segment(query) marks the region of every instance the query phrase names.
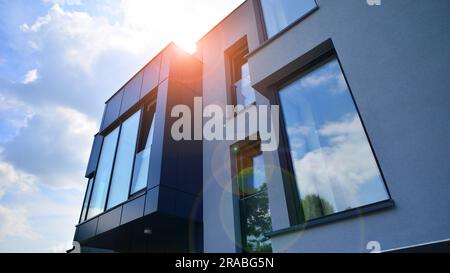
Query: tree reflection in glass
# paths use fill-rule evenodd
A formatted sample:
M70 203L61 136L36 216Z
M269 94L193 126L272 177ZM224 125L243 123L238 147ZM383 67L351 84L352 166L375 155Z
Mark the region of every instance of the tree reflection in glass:
M281 89L279 93L288 138L291 157L304 215L306 220L312 219L337 212L370 204L388 199L389 197L354 104L337 60L332 58L302 76Z
M240 208L242 247L245 252L272 252L271 241L264 234L272 230L270 212L268 203L267 186L263 154L260 152L259 142L256 142L242 148L237 156L238 164L238 178L240 198L239 204Z

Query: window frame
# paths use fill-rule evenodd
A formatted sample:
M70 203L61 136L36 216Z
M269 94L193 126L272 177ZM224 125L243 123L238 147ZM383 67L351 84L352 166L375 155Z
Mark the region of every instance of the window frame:
M264 48L282 35L317 11L319 9L319 5L317 4L317 0L313 0L316 2L316 7L301 16L276 34L271 37L268 37L266 27L265 20L262 7L261 0L253 0L253 7L255 11L256 23L256 29L258 37L259 42L259 46L251 51L247 56L248 58L252 56Z
M79 224L84 222L86 220L89 208L90 201L94 182L95 172L92 177L88 179L85 192L81 210L79 220ZM86 208L85 210L85 206L86 204Z
M272 84L267 88L268 94L273 104L280 106L280 132L278 154L280 161L280 168L288 171L282 173L282 178L284 187L290 225L290 227L279 231L273 231L265 235L270 237L292 231L299 230L347 218L382 209L389 208L394 206L394 202L376 153L373 147L371 140L357 104L341 62L334 46L324 51L319 51L312 50L304 55L313 54L308 61ZM296 181L294 168L290 151L290 146L283 109L280 98L280 92L282 88L301 78L309 72L314 70L332 59L336 59L348 89L349 94L354 105L368 143L387 194L389 199L378 202L357 207L344 211L337 212L317 218L305 221L301 201L300 203L299 190ZM324 46L320 44L318 47Z
M138 145L138 141L140 137L140 129L143 117L143 105L137 111L133 112L126 117L120 124L119 134L116 145L116 149L115 151L113 165L109 181L107 195L105 203L104 211L108 211L122 204L130 199L130 193L131 185L133 178L134 169L134 165L136 157L136 152ZM136 143L135 143L133 159L131 165L132 166L130 175L127 195L127 199L120 203L115 205L108 208L108 206L111 190L112 182L114 177L116 166L117 157L122 135L123 124L137 112L139 112L139 118L136 137Z
M317 10L319 9L319 4L318 6L317 0L313 0L315 3L315 7L305 13L301 15L296 19L295 19L290 23L288 23L285 27L281 29L276 33L269 37L265 18L263 8L262 0L255 0L255 5L257 12L257 18L259 19L260 23L259 22L260 28L260 34L262 38L265 42L273 40L280 36L287 31L297 24L302 21Z
M254 253L252 252L246 251L245 247L244 238L244 230L242 220L242 216L244 208L241 203L248 199L254 198L259 195L264 194L268 195L268 181L265 182L267 186L265 190L261 190L251 194L243 196L241 194L241 178L239 174L241 166L241 154L253 149L261 145L261 141L258 132L256 140L252 140L251 137L247 137L246 139L233 144L230 147L231 164L232 184L233 202L234 222L235 230L238 230L235 234L236 251L239 253ZM263 155L263 150L259 152ZM272 218L270 215L271 220L272 222ZM267 238L270 240L270 237ZM272 231L272 225L271 228Z
M145 144L147 143L143 143L143 139L142 130L144 126L143 121L144 121L145 109L146 107L150 107L152 110L152 116L150 120L149 131L148 133L150 134L152 123L156 117L156 110L157 104L156 99L152 100L143 102L140 108L141 114L139 122L137 138L135 150L135 154L134 156L132 165L133 165L130 181L128 193L128 200L140 195L147 189L145 187L133 193L132 191L136 164L136 156L141 152L145 150ZM147 183L148 181L149 169L147 175ZM145 142L146 142L149 136L148 134ZM140 149L142 144L144 145L142 149ZM152 129L155 130L155 128Z
M151 92L139 101L136 105L132 107L102 131L98 133L104 137L119 128L117 140L115 145L114 158L113 160L111 174L109 178L107 191L104 206L103 212L100 213L92 217L88 217L90 203L92 199L93 189L95 185L95 180L100 159L98 160L95 173L92 176L93 181L88 203L87 204L88 209L84 218L84 220L80 212L80 219L79 224L89 221L121 206L125 203L133 200L141 196L146 191L146 187L131 194L131 190L134 172L134 166L136 158L136 154L140 139L141 139L141 135L140 135L145 107L150 104L154 108L153 117L154 119L156 114L157 98L158 92ZM135 147L135 154L133 158L133 167L130 180L130 184L128 190L128 199L110 208L107 208L111 185L117 157L118 147L120 140L122 125L125 121L140 110L140 113L137 139ZM102 140L99 156L100 157L103 150L104 142ZM85 199L87 194L85 193Z
M119 126L112 127L103 135L105 139L110 133L111 133L118 129L117 135L118 134L114 148L113 162L112 163L111 172L108 181L105 200L103 207L103 211L95 216L89 217L90 205L92 201L92 197L96 183L97 177L98 167L100 164L102 154L105 143L105 141L103 141L96 168L96 172L94 174L92 178L93 179L92 188L90 195L88 206L88 209L86 213L85 221L87 221L93 219L106 212L106 209L108 201L110 184L111 184L112 175L114 171L115 162L117 153L117 150L120 138L121 130L121 124L120 122Z
M228 104L234 106L238 105L237 98L237 91L234 85L237 81L237 75L243 65L248 62L247 56L250 52L249 49L247 36L245 35L234 43L234 44L225 51L225 65L227 80L226 78L227 88L227 100ZM238 113L235 112L234 114L228 113L227 114L229 118L236 117L240 113L244 112L248 108L254 105L256 105L256 101L248 105L243 105L244 109ZM236 61L237 57L241 59L241 61Z

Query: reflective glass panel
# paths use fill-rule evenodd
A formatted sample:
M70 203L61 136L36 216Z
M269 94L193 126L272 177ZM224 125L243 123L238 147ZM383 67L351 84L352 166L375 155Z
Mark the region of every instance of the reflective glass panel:
M249 158L242 158L241 165L244 168L240 170L241 181L241 195L246 196L254 194L265 189L266 189L266 182L264 162L263 154L261 153Z
M266 190L259 193L243 199L240 201L241 219L241 228L243 239L243 247L245 252L260 253L268 253L272 252L271 242L270 238L267 238L264 234L272 230L267 191Z
M241 79L235 83L237 104L240 105L247 106L253 104L255 101L255 91L251 85L249 70L249 66L246 62L241 68Z
M148 122L151 126L143 126L148 132L144 135L147 135L146 140L143 140L145 144L144 149L137 153L136 156L134 170L132 185L131 190L131 194L135 193L147 186L148 170L149 172L151 148L153 141L155 119L153 117L154 115L153 108L149 108L147 111L149 112L145 114L150 116L144 119L144 122Z
M111 175L114 158L119 131L119 128L116 128L115 130L105 137L95 178L91 200L89 205L88 216L87 218L91 218L103 212L105 205L109 182Z
M279 94L289 142L289 146L297 185L305 218L307 220L385 200L389 197L367 138L338 62L335 57L309 72L280 90Z
M240 196L239 204L240 208L241 234L242 240L242 247L244 252L272 252L271 241L264 234L272 230L271 218L269 208L269 202L267 192L267 185L264 161L263 155L260 149L260 142L252 142L240 148L237 156L238 176Z
M89 179L85 195L85 198L83 204L82 211L81 215L80 222L82 222L86 219L86 215L88 207L90 197L92 189L92 185L93 179Z
M109 194L107 208L111 208L127 200L128 197L135 151L140 117L140 110L130 117L122 124L114 167Z
M267 34L269 38L273 36L286 27L316 7L316 4L314 0L261 0L261 3L265 22L266 30Z

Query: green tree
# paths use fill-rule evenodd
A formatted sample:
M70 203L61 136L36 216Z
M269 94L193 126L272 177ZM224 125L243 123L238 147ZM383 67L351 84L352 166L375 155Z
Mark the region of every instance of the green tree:
M306 196L301 200L305 221L316 218L326 215L334 213L334 209L333 205L326 200L315 194L311 194Z

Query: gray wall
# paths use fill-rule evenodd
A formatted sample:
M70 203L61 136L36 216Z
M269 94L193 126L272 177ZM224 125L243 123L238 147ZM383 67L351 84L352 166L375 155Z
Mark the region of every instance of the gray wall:
M233 211L233 197L231 183L232 179L230 165L230 146L234 142L220 141L203 141L203 212L204 234L204 252L236 252L235 237L239 232L235 227L235 215ZM225 51L246 34L250 51L258 47L259 43L252 1L247 1L207 34L198 44L199 51L197 55L203 62L203 105L214 104L225 106L227 102L227 72L225 68Z
M254 84L262 82L269 76L329 38L332 39L374 148L396 207L384 211L273 238L273 248L275 252L366 252L366 243L373 240L381 242L382 250L386 250L450 238L450 76L450 54L448 49L450 42L450 0L419 1L413 0L382 0L382 5L377 7L368 6L365 0L316 0L320 9L250 57L251 78ZM284 196L269 195L272 214L278 219L287 219ZM277 224L288 228L289 223L285 221ZM268 187L279 187L271 183Z

